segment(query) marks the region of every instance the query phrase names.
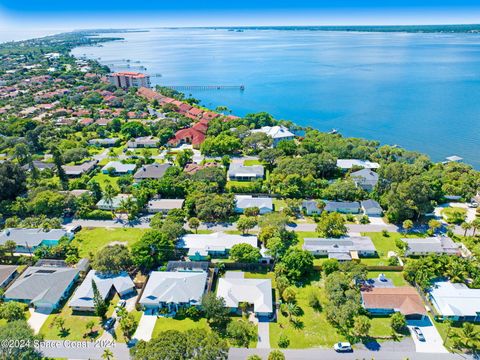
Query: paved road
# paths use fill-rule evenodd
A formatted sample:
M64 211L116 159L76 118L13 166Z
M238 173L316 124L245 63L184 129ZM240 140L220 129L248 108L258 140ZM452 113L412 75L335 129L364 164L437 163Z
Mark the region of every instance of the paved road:
M356 350L351 353L337 353L332 350L326 349L307 349L303 350L282 350L287 360L323 359L334 360L338 360L350 359L354 360L363 359L388 360L403 360L407 359L416 360L457 360L474 359L470 356L465 355L449 354L427 353L405 352L400 350L396 351L386 350L373 351L363 350ZM229 360L244 360L250 355L256 354L260 356L265 360L268 356L270 349L255 349L231 348L229 352Z
M43 342L42 342L38 349L42 352L44 356L52 358L84 359L102 359L102 355L105 349L110 349L114 355L115 360L130 360L129 350L126 344L120 343L101 342L77 341L55 340L48 340Z

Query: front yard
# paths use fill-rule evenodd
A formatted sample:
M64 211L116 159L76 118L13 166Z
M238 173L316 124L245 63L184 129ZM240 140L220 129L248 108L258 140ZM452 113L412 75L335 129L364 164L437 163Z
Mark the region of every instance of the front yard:
M139 240L140 238L148 229L132 228L85 228L76 234L72 243L78 246L81 257L88 257L90 253L96 253L98 250L111 243L123 243L126 245L130 246Z
M40 330L40 334L44 336L45 339L52 340L66 340L79 341L87 339L95 339L102 335L104 331L102 327L101 317L86 313L73 313L67 301L60 312L50 314ZM107 318L113 314L114 308L120 298L116 294L112 300L111 300L107 314ZM58 328L55 322L56 317L61 317L64 321L63 330ZM90 330L87 330L86 326L90 321L94 321L95 325L92 333L88 334Z
M276 323L270 323L270 344L272 348L278 348L278 340L282 334L288 337L290 343L289 348L331 347L334 343L345 340L327 320L324 312L315 310L308 305L307 297L308 291L318 291L319 297L322 304L325 304L327 300L323 289L312 286L308 286L304 288L297 288L297 304L303 311L303 315L298 317L300 324L296 327L280 312Z

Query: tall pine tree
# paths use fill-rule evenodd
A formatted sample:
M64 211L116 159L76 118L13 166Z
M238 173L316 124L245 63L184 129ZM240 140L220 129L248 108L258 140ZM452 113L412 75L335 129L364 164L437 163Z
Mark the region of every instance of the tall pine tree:
M94 280L92 280L93 298L95 308L95 312L97 316L104 317L108 309L108 306L103 298L102 298L97 286Z
M60 181L64 190L68 189L68 179L66 174L62 166L63 164L63 160L60 151L55 146L52 150L53 161L54 161Z

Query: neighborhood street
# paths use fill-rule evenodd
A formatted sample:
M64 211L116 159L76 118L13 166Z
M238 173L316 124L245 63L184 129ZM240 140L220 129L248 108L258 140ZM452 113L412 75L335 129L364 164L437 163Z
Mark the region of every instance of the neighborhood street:
M102 355L105 349L108 349L112 351L115 360L126 360L130 359L129 350L126 344L106 341L104 342L100 341L96 342L82 341L54 340L47 340L42 342L38 348L42 352L45 357L54 358L83 359L102 359Z

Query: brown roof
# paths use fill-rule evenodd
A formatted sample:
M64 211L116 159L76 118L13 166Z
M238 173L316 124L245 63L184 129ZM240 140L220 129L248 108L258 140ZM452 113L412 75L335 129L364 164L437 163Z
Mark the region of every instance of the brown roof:
M424 315L426 312L423 302L420 296L414 288L409 286L403 286L405 287L382 288L369 288L361 292L364 306L367 309L391 309L398 311L404 315L420 314Z

